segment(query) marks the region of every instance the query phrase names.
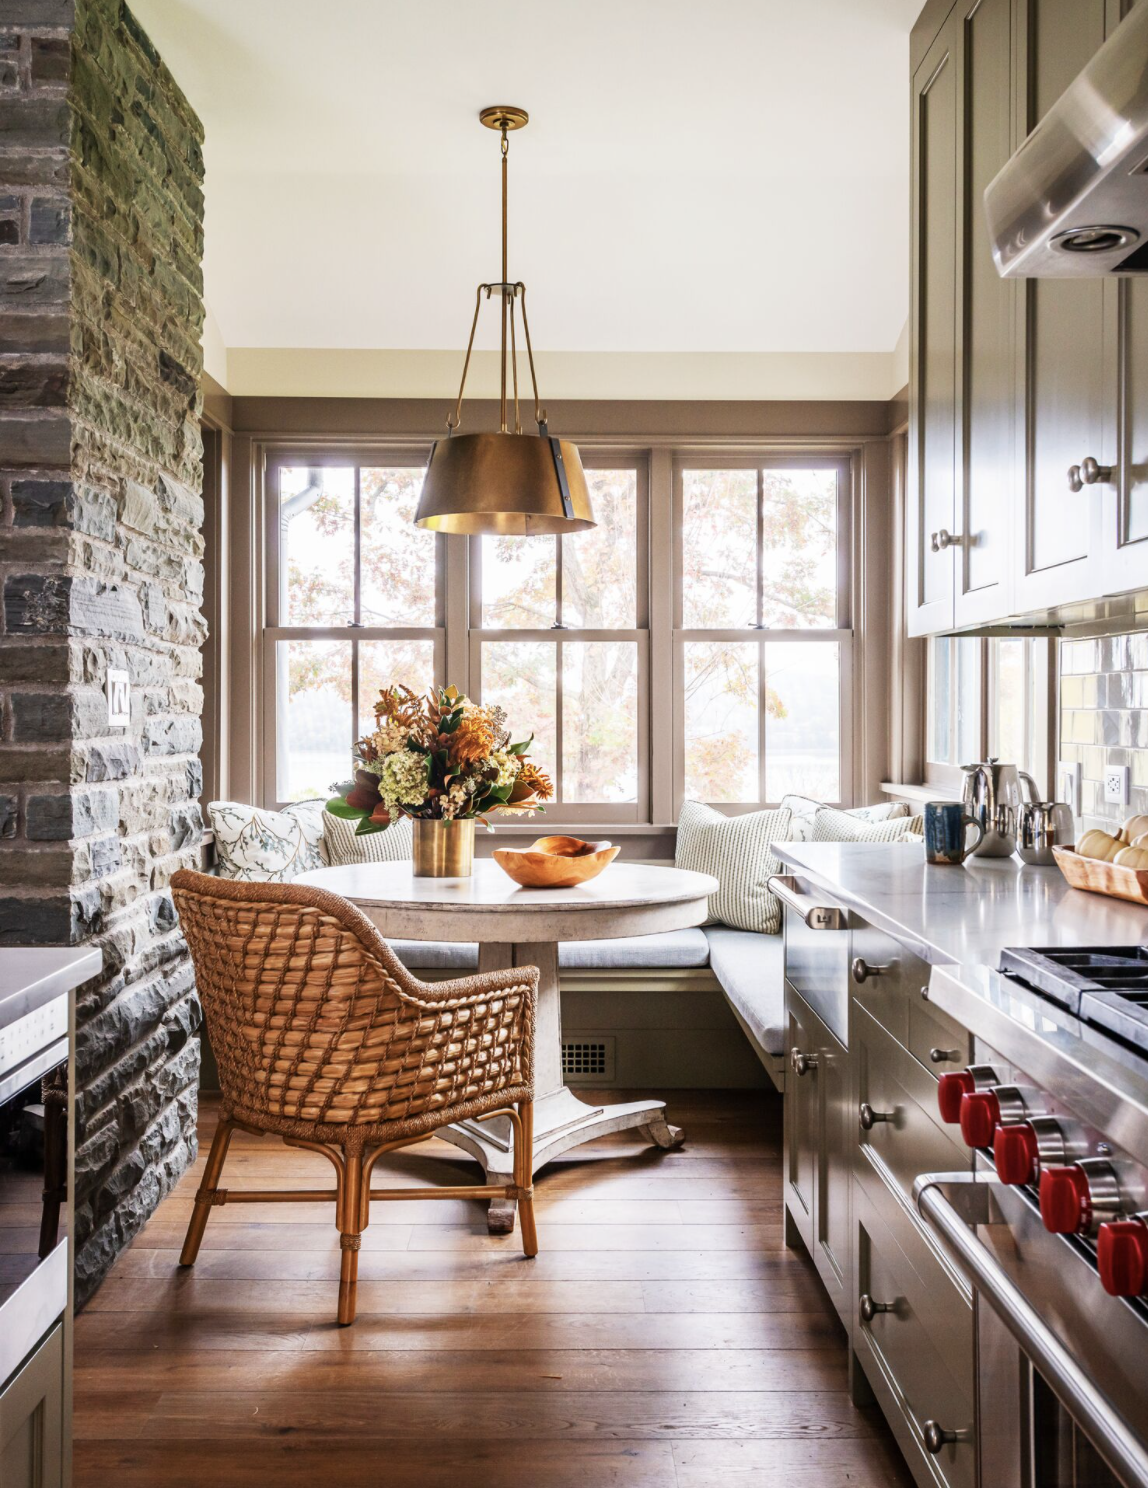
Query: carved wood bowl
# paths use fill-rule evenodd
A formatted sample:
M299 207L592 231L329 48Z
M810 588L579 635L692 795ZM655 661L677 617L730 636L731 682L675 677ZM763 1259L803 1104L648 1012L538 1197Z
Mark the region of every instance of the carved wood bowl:
M605 841L588 842L572 837L559 835L539 838L526 849L494 849L493 859L518 885L529 888L557 888L572 887L597 877L620 852L620 846Z

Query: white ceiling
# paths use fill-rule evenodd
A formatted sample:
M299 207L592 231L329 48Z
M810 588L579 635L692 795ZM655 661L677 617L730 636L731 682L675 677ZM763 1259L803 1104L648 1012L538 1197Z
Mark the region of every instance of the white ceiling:
M458 349L466 338L476 282L498 276L498 140L476 122L480 106L507 101L529 109L532 123L511 140L511 275L528 282L535 342L553 352L891 352L906 320L908 269L908 35L919 0L501 0L132 0L136 12L205 123L207 171L206 295L227 347Z

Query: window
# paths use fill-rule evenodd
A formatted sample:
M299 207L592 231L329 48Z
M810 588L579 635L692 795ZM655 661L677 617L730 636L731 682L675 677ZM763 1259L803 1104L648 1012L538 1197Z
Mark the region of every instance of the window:
M849 726L843 727L851 652L848 540L850 469L847 459L768 461L681 461L676 471L676 658L679 695L677 767L678 795L748 809L796 792L832 802L850 799Z
M271 560L264 665L273 683L266 690L274 752L272 795L277 803L328 795L333 784L348 777L353 741L371 726L373 700L382 685L397 680L420 690L441 673L441 541L412 525L426 457L390 458L372 464L310 452L275 458L268 467L268 544Z
M1028 637L1002 638L953 637L932 639L929 643L927 697L927 780L951 788L960 784L960 765L992 757L1014 762L1033 775L1042 792L1049 784L1049 717L1052 664L1048 640Z
M644 747L647 687L646 570L647 534L644 465L616 463L601 468L585 461L597 526L587 532L559 537L484 537L471 539L471 687L476 696L504 707L516 738L535 731L534 757L555 783L555 814L564 820L645 820L649 809Z

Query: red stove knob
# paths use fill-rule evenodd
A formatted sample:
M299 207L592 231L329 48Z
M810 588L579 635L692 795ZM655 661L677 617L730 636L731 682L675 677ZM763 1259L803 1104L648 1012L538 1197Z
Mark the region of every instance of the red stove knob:
M1002 1118L998 1098L994 1090L982 1091L973 1091L965 1094L960 1102L959 1121L963 1139L970 1147L985 1148L991 1144L995 1128Z
M1148 1293L1148 1224L1142 1216L1100 1224L1097 1237L1097 1255L1100 1276L1105 1289L1110 1295L1134 1297Z
M1013 1125L997 1125L993 1135L993 1150L996 1172L1001 1181L1008 1185L1025 1185L1036 1181L1040 1166L1040 1161L1037 1135L1031 1123L1025 1122Z
M948 1124L956 1124L960 1119L961 1104L964 1096L973 1092L975 1088L975 1078L969 1070L954 1072L948 1072L941 1074L938 1081L937 1094L939 1112L943 1121Z
M1091 1194L1087 1176L1078 1164L1069 1166L1045 1168L1040 1175L1039 1196L1041 1215L1046 1228L1053 1233L1065 1234L1088 1233L1091 1227Z

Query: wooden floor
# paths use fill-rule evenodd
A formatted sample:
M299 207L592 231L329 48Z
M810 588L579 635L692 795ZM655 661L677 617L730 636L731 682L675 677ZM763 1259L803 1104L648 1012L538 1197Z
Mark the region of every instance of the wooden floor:
M604 1138L547 1167L536 1182L541 1254L524 1261L515 1236L488 1236L481 1206L463 1201L376 1203L362 1244L358 1320L349 1330L334 1325L339 1255L332 1207L280 1205L215 1209L195 1271L179 1270L176 1261L200 1169L186 1176L87 1305L76 1326L76 1488L479 1488L783 1488L909 1488L911 1481L879 1413L854 1409L846 1392L844 1336L806 1257L782 1245L780 1102L773 1094L686 1092L671 1101L671 1117L688 1131L684 1150L666 1153L645 1146L634 1131ZM230 1187L331 1186L325 1159L239 1135L223 1177ZM380 1161L375 1185L473 1182L474 1168L455 1148L436 1142ZM201 1116L201 1150L206 1152L214 1114Z

